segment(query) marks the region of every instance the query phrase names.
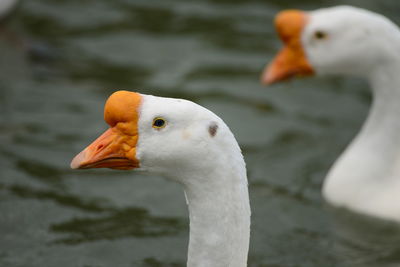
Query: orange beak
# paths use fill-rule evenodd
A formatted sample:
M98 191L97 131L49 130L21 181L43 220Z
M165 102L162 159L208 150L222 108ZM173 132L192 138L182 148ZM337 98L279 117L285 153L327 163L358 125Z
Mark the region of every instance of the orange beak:
M125 135L115 128L110 128L85 149L74 158L71 163L71 168L76 169L101 168L124 169L139 168L139 163L135 156L136 156L136 148L132 145L137 137L133 136L127 136Z
M288 10L278 13L275 19L275 25L280 38L283 42L284 46L282 49L269 65L265 68L262 74L261 79L262 84L269 85L281 81L286 80L294 76L303 76L312 75L314 71L307 59L301 41L301 35L304 28L308 21L309 17L305 12L296 10Z
M141 95L136 93L125 91L118 91L109 97L105 106L104 116L106 121L111 127L91 144L76 156L74 158L71 163L71 168L76 169L101 168L124 169L131 169L140 167L139 161L136 157L136 147L138 139L138 129L137 125L139 115L138 111L141 101Z

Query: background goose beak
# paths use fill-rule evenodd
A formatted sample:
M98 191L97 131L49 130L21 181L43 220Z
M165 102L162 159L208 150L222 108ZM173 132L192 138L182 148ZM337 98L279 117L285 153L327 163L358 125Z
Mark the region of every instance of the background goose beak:
M278 13L275 19L275 25L280 38L284 44L283 48L273 60L264 70L261 77L261 84L269 85L281 81L286 80L294 76L304 76L311 75L315 72L308 61L302 45L301 38L302 32L309 18L308 14L302 11L296 10L289 10Z

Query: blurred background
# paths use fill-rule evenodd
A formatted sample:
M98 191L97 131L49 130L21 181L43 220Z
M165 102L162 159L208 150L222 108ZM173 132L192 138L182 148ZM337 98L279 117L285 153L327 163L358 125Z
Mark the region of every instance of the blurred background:
M248 266L282 267L351 266L398 266L400 259L400 231L397 226L330 208L321 199L321 184L330 166L359 129L370 105L370 87L362 80L346 78L320 78L302 79L270 87L261 87L258 77L266 64L281 46L272 26L273 16L281 9L296 8L309 10L341 4L350 4L381 13L400 25L400 3L396 0L352 0L348 1L308 0L299 1L255 0L24 0L2 16L0 30L0 266L80 266L84 267L115 266L185 266L188 240L188 213L181 186L161 178L131 172L104 170L72 171L69 167L71 159L108 127L103 120L103 106L107 97L116 89L126 89L154 95L184 98L197 102L218 114L231 128L242 147L247 164L252 211L252 232Z

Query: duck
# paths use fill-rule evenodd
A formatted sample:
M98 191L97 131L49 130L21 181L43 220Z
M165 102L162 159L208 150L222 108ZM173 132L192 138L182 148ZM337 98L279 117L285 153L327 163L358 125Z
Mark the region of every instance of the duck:
M0 3L0 23L7 18L10 13L12 12L19 2L19 0L1 0Z
M187 259L187 266L221 266L240 267L247 266L250 232L250 209L247 178L245 162L238 144L234 136L222 119L209 110L188 100L160 97L122 90L115 92L107 99L104 109L104 120L110 127L92 143L74 157L70 165L72 169L107 168L125 170L138 170L163 176L182 185L188 206L190 226Z
M26 49L27 43L26 45L26 41L13 31L8 28L7 24L12 17L14 16L15 12L17 9L20 2L19 0L0 0L0 41L4 40L9 43L16 47L24 49Z
M337 75L356 76L367 80L372 88L372 103L366 119L360 131L334 163L323 182L322 194L327 203L361 214L400 223L400 48L400 30L394 23L382 15L364 9L351 6L336 6L312 11L284 10L276 15L275 24L278 34L284 45L280 51L265 68L261 76L261 83L268 85L284 81L297 76L326 75Z

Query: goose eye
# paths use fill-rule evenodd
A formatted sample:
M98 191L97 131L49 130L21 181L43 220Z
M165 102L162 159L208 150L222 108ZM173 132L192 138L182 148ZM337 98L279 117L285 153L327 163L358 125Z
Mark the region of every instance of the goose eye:
M319 40L321 40L326 39L328 35L326 35L328 34L322 31L317 31L314 33L314 37Z
M152 127L156 129L160 129L165 127L166 125L166 120L162 118L158 117L156 118L154 118L153 121Z

